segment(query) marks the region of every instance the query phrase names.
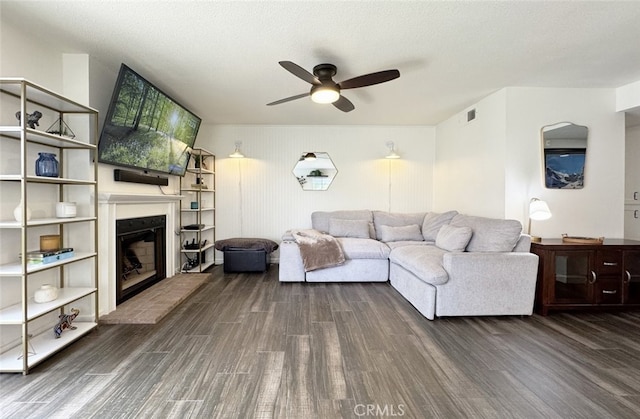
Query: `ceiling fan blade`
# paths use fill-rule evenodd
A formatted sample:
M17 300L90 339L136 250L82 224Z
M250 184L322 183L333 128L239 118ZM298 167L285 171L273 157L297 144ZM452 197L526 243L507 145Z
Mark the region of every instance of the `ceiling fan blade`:
M310 95L309 91L306 93L300 94L272 102L267 104L267 106L270 106L279 104L291 101L305 97Z
M355 109L355 107L351 101L346 98L342 95L340 95L340 98L335 102L333 102L333 105L340 110L344 112L349 112Z
M296 64L290 61L280 61L279 64L288 71L294 75L307 82L311 84L321 84L318 78L303 68Z
M400 72L396 69L388 70L367 74L343 81L338 84L341 89L349 89L363 87L377 84L389 81L397 78L400 76Z

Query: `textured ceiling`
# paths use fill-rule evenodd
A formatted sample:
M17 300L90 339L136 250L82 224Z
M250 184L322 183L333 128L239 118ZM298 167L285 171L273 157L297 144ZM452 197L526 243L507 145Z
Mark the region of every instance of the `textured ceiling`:
M116 71L122 61L196 112L209 124L402 124L436 124L506 86L551 87L591 87L614 88L640 79L640 2L542 2L369 1L361 2L331 1L280 2L272 1L100 1L0 2L2 23L25 22L31 35L61 46L65 52L87 53ZM308 91L309 85L278 66L278 61L290 60L310 71L317 63L330 62L338 67L337 81L380 70L399 68L402 77L387 83L343 92L357 107L353 112L343 113L329 105L319 105L306 98L271 107L264 106L269 102Z

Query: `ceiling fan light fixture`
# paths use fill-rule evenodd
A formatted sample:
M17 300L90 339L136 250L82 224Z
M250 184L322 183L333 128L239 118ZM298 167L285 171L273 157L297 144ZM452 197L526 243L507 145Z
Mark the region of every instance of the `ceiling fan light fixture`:
M339 91L335 88L328 86L313 86L311 93L311 99L316 103L325 104L334 103L339 99L340 95Z

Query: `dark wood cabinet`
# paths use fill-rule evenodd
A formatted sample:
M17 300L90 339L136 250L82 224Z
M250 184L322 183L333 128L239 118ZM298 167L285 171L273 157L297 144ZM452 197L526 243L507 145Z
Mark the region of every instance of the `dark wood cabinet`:
M539 256L539 264L535 307L538 313L545 315L554 310L599 309L640 309L640 241L620 239L606 239L603 244L587 244L565 243L560 239L544 239L540 242L532 243L531 252Z

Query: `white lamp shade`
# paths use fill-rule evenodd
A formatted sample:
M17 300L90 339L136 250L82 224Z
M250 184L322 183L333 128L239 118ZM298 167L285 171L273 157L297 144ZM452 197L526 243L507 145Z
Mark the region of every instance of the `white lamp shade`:
M540 200L536 198L533 198L530 203L529 210L529 215L530 219L537 220L545 220L551 218L552 215L548 205L545 201Z
M385 156L386 159L399 159L400 157L400 155L396 153L395 149L395 145L393 141L388 141L386 144L390 151L388 155Z
M229 155L230 158L243 158L245 157L241 152L239 148L241 146L242 142L238 141L236 142L235 143L235 148L234 152Z

